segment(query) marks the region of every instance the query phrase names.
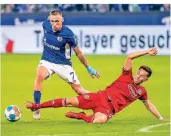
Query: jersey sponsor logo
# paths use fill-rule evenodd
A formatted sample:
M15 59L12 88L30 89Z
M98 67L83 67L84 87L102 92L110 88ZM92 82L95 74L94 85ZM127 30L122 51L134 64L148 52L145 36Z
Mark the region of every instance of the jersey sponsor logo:
M46 42L46 38L44 38L44 46L46 46L52 49L56 50L60 50L60 48L50 44Z
M142 94L142 90L140 89L136 89L136 87L134 85L130 84L128 84L128 89L131 96L130 100L131 99L135 99L139 97L137 96L140 96Z
M140 89L138 89L137 92L140 96L142 94L142 90Z
M62 42L63 38L58 36L57 39L59 42Z

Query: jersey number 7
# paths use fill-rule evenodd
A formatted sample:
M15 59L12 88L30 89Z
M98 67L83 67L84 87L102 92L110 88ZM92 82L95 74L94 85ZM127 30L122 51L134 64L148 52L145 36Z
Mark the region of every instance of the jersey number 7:
M76 81L74 78L74 72L70 72L70 75L72 76L72 80L74 84Z

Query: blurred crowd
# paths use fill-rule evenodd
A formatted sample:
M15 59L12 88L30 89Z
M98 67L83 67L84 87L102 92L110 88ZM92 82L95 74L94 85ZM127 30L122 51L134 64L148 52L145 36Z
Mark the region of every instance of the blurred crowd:
M72 12L111 12L132 12L151 11L170 11L170 5L168 4L2 4L1 7L1 13L25 13L44 12L48 12L52 10L57 8L61 10L61 11Z

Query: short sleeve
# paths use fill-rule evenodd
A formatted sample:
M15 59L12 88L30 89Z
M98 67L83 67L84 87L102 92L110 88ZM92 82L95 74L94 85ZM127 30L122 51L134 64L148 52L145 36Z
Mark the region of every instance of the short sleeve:
M128 71L124 70L124 68L122 68L122 73L116 81L123 82L128 82L132 83L133 79L132 73L132 69L131 69Z
M69 38L68 42L71 47L74 48L78 46L78 44L76 36L74 35L73 37Z
M145 92L140 98L139 96L139 100L144 101L148 101L148 98L146 90Z
M129 75L133 76L132 75L132 68L128 71L126 71L123 67L122 70L122 74Z
M43 29L45 29L45 20L42 24Z

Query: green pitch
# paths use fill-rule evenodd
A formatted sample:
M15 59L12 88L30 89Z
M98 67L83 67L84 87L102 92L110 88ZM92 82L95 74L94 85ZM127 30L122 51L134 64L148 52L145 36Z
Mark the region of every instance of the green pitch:
M28 100L32 101L33 85L36 73L36 68L40 58L40 55L23 55L3 54L1 57L1 80L2 78L1 87L1 104L2 136L78 136L125 136L169 136L170 132L170 126L168 122L160 122L146 110L144 105L138 100L116 115L105 124L88 124L82 121L75 120L66 118L64 115L67 111L82 111L75 108L45 109L41 109L41 120L36 121L32 119L32 113L24 107L24 101ZM153 71L152 77L150 77L149 81L143 84L146 88L148 92L149 98L156 106L162 115L169 120L170 110L170 63L169 56L157 56L153 57L149 56L145 56L134 60L133 67L133 73L138 69L140 65L147 65L151 67ZM87 56L89 63L93 67L97 69L101 75L101 79L92 79L88 74L86 70L79 61L76 56L72 57L73 66L81 82L83 87L93 92L97 90L101 90L111 83L120 75L122 66L126 56L98 56ZM76 95L72 89L65 82L55 75L53 75L50 80L44 81L43 90L42 101L50 100L55 98L64 97L72 97ZM4 116L5 107L12 104L18 105L22 111L22 117L18 122L12 123L7 121ZM158 125L146 132L139 132L138 130L144 127L152 126L150 125ZM91 114L91 111L87 111L88 114ZM159 125L163 123L165 125Z

